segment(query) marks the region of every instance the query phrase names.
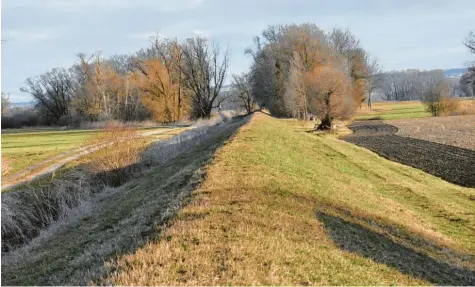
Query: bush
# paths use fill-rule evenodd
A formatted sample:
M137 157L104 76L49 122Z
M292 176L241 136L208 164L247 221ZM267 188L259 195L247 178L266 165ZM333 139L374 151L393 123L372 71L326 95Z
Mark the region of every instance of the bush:
M438 116L452 113L458 109L458 101L451 97L451 92L450 85L445 81L443 81L434 87L430 88L425 92L423 96L423 100L426 105L428 111L434 116Z
M30 126L39 126L44 124L45 122L44 118L43 118L33 110L29 109L30 110L19 110L13 113L9 116L2 116L1 127L2 129L15 128L20 128Z
M103 147L97 152L92 154L93 157L90 165L91 171L97 174L103 180L106 185L118 186L129 179L134 171L134 168L140 159L140 154L145 149L146 143L146 139L138 135L135 129L122 128L111 125L88 143L93 146Z

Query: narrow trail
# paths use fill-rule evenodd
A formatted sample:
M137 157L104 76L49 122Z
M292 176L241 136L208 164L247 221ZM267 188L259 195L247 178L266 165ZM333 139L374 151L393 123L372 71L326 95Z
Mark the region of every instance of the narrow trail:
M84 156L97 151L109 145L111 143L103 143L101 144L96 144L85 146L67 151L33 165L21 171L14 174L2 177L2 192L24 184L33 180L52 173L67 164ZM180 129L184 127L179 126L177 127L161 130L155 130L142 132L138 135L141 137L146 137L157 134L162 134Z
M396 135L398 129L391 125L378 121L358 121L351 124L349 128L355 133L341 138L344 140L366 148L388 159L423 170L423 171L441 178L447 181L466 187L475 187L475 151L448 145L412 138Z

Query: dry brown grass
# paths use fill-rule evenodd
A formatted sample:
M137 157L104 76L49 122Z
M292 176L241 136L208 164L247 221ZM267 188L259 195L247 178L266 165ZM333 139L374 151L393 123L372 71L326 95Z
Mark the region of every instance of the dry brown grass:
M10 164L11 159L7 159L7 158L2 156L1 159L1 173L2 177L9 173L10 169L11 169Z
M469 100L464 99L460 99L459 101L458 99L455 109L450 113L446 115L475 115L475 99L467 99Z
M92 154L88 165L93 173L104 175L107 184L115 186L119 185L129 179L135 165L139 162L141 153L144 151L147 145L147 140L139 135L136 130L128 128L119 128L112 126L105 129L90 141L88 145L95 146L105 146L98 151Z
M466 198L467 193L475 196L474 190L459 188L436 179L416 170L384 160L371 153L332 138L319 137L303 132L296 122L275 120L258 113L250 124L241 129L232 141L221 150L207 170L207 179L193 197L193 202L181 211L171 227L163 232L160 237L134 252L108 264L110 274L102 283L121 285L388 285L392 284L405 285L436 283L445 284L471 282L474 278L473 252L475 244L470 238L474 204ZM451 227L448 217L461 224Z

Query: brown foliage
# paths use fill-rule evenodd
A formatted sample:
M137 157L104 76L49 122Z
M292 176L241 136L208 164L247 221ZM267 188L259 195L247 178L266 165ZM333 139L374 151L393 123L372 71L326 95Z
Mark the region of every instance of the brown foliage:
M350 85L348 76L344 72L339 69L328 66L320 66L307 73L305 78L309 100L308 100L311 112L317 115L322 120L322 124L318 127L321 129L331 129L331 121L335 118L345 119L351 114L354 109L353 99L350 94Z
M142 91L141 102L152 112L154 119L163 122L176 122L186 113L185 106L179 94L184 94L179 90L179 86L174 82L165 65L158 59L151 59L141 62L141 72L135 73L134 78L135 85Z

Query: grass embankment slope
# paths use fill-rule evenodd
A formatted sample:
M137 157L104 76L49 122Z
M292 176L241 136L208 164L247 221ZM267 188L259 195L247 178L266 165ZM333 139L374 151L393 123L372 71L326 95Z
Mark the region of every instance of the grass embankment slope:
M294 121L279 120L263 114L256 114L250 123L242 128L231 142L221 149L207 170L207 178L195 193L192 203L183 209L170 227L157 238L136 251L111 263L111 274L102 282L123 285L305 285L322 284L327 285L450 284L455 285L475 283L475 229L475 190L456 186L412 168L386 160L364 149L328 136L322 137L306 132L307 128Z

